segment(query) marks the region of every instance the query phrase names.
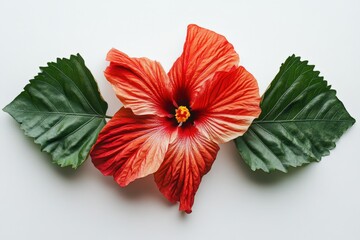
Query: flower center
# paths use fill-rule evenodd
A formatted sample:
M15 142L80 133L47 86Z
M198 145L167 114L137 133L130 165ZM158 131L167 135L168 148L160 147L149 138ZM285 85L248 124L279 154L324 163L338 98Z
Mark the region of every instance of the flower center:
M182 123L187 121L186 120L190 117L190 112L186 106L180 106L176 109L175 113L175 117L178 123Z

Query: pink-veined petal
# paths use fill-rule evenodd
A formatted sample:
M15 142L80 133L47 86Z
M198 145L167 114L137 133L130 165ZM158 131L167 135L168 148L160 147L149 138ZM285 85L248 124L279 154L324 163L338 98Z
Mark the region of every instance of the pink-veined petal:
M213 80L206 83L191 107L194 112L197 112L198 117L195 121L195 124L202 134L208 137L213 141L217 143L221 143L229 141L244 134L254 119L258 117L261 111L259 106L260 102L259 90L256 79L245 68L241 67L234 68L229 72L220 72L215 75Z
M239 59L238 55L235 51L232 44L229 43L224 36L218 34L210 30L194 25L189 25L182 55L178 58L169 72L170 81L173 82L174 100L180 105L190 101L193 96L198 92L200 87L208 80L212 79L216 71L229 71L234 65L238 66Z
M191 209L194 202L194 197L202 178L210 169L219 149L218 145L210 141L201 135L196 128L192 127L186 128L178 128L178 137L170 145L165 157L164 161L157 172L154 175L159 189L168 200L172 202L180 201L180 205L179 209L187 213L191 213Z
M117 96L126 108L131 108L134 113L138 115L154 114L155 115L166 116L169 114L167 106L171 102L170 93L170 85L168 77L162 67L158 62L150 60L146 58L131 58L127 55L115 49L111 49L107 56L107 60L110 61L110 65L105 69L105 75L109 82L112 84Z
M176 132L176 127L172 127L170 123L164 118L152 115L134 115L130 109L121 108L115 115L106 125L99 135L97 141L90 154L94 165L105 175L112 175L117 183L121 186L125 186L131 182L138 178L144 177L157 171L163 161L170 142Z

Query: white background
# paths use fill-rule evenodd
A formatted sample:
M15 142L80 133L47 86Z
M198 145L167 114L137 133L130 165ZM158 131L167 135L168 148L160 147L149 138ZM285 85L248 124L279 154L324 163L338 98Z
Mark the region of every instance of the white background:
M196 197L193 213L189 215L178 212L178 205L169 204L158 191L151 176L138 181L123 190L109 177L103 177L89 160L77 171L59 168L52 164L48 155L39 151L39 147L29 138L24 136L17 123L8 114L0 113L0 144L1 148L0 173L0 239L234 239L348 239L360 239L360 169L359 148L360 134L358 122L340 139L335 150L320 163L314 163L303 168L292 170L288 174L251 172L238 155L233 143L223 144L211 171L205 176ZM181 53L188 23L194 23L225 35L240 55L241 63L259 80L261 94L278 71L281 63L290 55L294 53L310 61L338 92L338 97L343 101L351 115L360 121L360 72L360 0L324 1L210 1L104 1L83 1L65 0L56 2L48 1L0 1L0 56L1 108L14 99L33 76L37 74L39 67L59 57L65 57L78 52L82 55L98 82L102 93L109 104L109 114L116 112L120 104L103 75L106 64L105 57L108 50L113 47L137 57L143 56L160 61L167 70Z

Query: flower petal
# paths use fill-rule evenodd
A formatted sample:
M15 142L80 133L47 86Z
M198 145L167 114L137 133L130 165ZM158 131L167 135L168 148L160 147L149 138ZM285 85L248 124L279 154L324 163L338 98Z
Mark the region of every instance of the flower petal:
M245 68L241 67L234 68L229 72L220 72L215 75L213 80L206 83L191 107L192 111L196 113L198 117L195 121L196 126L202 134L208 137L213 141L217 143L221 143L229 141L244 134L254 119L258 117L261 111L259 106L260 102L259 90L256 80Z
M209 141L199 133L197 129L193 127L186 128L179 128L178 136L174 142L170 144L168 151L165 156L165 159L158 171L154 174L156 182L160 190L167 199L172 202L180 201L180 205L179 209L187 213L191 213L191 209L194 202L194 197L202 178L210 169L219 149L218 145Z
M150 60L146 58L131 58L125 54L115 49L111 49L107 56L107 60L111 62L105 71L105 75L108 80L113 86L117 96L126 108L131 108L134 113L138 115L155 114L153 115L167 116L169 112L166 104L171 103L169 85L170 85L168 77L162 67L158 62Z
M182 55L178 58L169 72L170 81L173 83L175 101L181 106L183 99L190 101L192 96L196 94L205 81L211 80L216 71L229 71L234 65L238 66L239 58L232 45L227 41L225 37L214 32L194 25L189 25Z
M105 175L113 175L117 183L121 186L125 186L134 180L148 175L157 171L163 161L166 152L173 135L176 131L176 127L172 127L170 123L166 121L168 119L150 115L134 115L130 109L121 108L115 115L106 125L99 135L98 139L91 152L92 163Z

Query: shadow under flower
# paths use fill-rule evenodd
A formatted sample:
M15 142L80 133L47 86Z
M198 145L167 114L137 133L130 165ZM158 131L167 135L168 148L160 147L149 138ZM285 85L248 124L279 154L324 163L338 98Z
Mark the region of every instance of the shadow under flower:
M112 177L105 177L92 165L90 157L80 166L76 169L69 167L61 167L52 162L51 154L45 152L41 152L40 145L36 144L32 137L25 136L23 140L29 148L33 149L37 153L37 157L32 159L25 159L29 161L42 161L48 170L55 173L66 181L74 181L74 180L86 177L95 177L102 182L104 186L119 194L121 198L130 201L146 201L156 199L156 201L161 202L165 205L170 207L176 205L167 201L167 200L159 191L155 183L152 175L137 180L131 183L126 187L121 187L114 181ZM19 128L19 124L9 118L8 123L11 128L20 135L24 135L24 132ZM97 172L95 175L93 171ZM92 175L90 176L83 176L85 175Z
M290 178L298 177L303 174L310 170L310 166L306 165L296 168L289 168L287 173L276 171L268 173L263 171L264 170L259 170L253 171L244 161L236 148L235 144L232 142L227 144L226 145L227 151L229 151L238 168L242 175L246 176L248 179L257 184L266 185L274 185L282 181L285 181Z
M105 186L113 191L118 193L119 197L126 201L132 201L130 202L139 201L139 202L146 201L153 201L162 202L165 206L172 207L176 205L169 202L159 191L155 183L152 175L142 178L136 180L125 187L120 187L114 180L111 176L103 177L99 171L99 177Z
M40 145L35 143L33 138L30 137L25 135L23 131L19 128L19 124L11 119L9 117L9 122L8 124L13 128L14 132L18 131L18 134L24 136L23 140L28 147L34 150L33 152L37 153L37 155L36 159L24 159L22 160L31 161L43 161L48 169L53 172L67 180L72 180L76 178L80 178L81 175L85 174L86 171L85 171L83 166L86 162L86 160L83 165L80 166L76 169L74 169L70 167L61 167L55 163L54 163L50 154L46 152L41 151L41 149Z

